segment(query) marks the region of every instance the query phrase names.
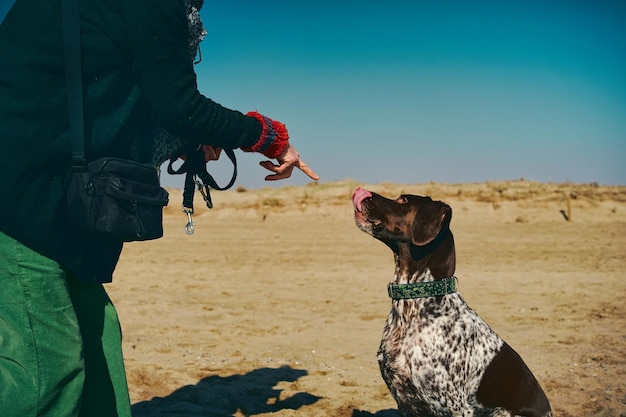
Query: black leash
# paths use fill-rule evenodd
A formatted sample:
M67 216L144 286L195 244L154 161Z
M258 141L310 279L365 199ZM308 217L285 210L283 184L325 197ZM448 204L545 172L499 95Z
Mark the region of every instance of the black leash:
M193 203L196 185L202 196L206 204L209 209L213 208L213 205L210 193L211 188L220 191L228 189L234 185L237 175L237 164L235 155L233 149L223 149L233 165L233 174L228 184L222 187L218 185L214 178L208 172L206 166L205 156L201 146L191 145L182 150L181 154L186 156L184 163L177 169L173 169L173 164L179 157L171 158L168 165L167 172L173 175L186 174L184 188L182 210L188 217L188 222L185 228L186 233L190 235L194 233L194 223L192 217L194 213L194 208Z

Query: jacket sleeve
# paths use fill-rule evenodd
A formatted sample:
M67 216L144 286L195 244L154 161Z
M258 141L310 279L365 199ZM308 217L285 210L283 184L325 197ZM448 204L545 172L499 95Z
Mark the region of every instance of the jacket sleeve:
M188 51L188 29L184 0L131 0L126 3L125 20L128 36L128 48L132 62L132 70L137 82L154 114L161 123L169 132L186 140L226 148L251 147L259 140L262 130L261 124L254 118L224 107L199 93L197 88L196 77Z

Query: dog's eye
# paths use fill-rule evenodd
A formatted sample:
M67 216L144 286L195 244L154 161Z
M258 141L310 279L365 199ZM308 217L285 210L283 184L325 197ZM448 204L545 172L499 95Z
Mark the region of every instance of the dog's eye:
M396 201L397 203L402 204L406 204L408 203L408 199L404 196L400 196Z

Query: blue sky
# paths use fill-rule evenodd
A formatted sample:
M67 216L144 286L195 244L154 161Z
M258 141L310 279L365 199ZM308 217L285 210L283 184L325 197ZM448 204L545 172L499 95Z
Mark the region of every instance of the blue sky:
M201 14L209 35L202 44L203 60L197 67L199 91L223 105L240 111L257 110L288 125L294 146L325 182L346 179L371 183L474 182L523 178L538 181L626 184L626 1L589 0L585 1L482 0L346 1L333 0L265 1L206 0ZM239 153L239 185L251 188L271 185L262 180L267 172L257 165L262 156ZM208 165L222 183L230 173L226 159ZM299 185L309 182L301 172L295 172L293 178L273 185ZM184 179L164 177L165 185L180 186Z
M286 124L294 145L325 182L350 178L360 182L473 182L524 178L539 181L626 184L626 1L462 1L440 0L418 1L206 1L201 14L209 35L202 44L203 62L197 66L199 91L225 106L243 111L257 110ZM240 185L253 188L264 186L265 171L257 165L260 155L240 155ZM276 185L306 184L307 178L297 171L292 179ZM214 170L228 169L219 161Z

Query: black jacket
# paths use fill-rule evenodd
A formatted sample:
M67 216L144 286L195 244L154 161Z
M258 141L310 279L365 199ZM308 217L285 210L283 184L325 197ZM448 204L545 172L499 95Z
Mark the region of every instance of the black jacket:
M225 108L200 94L188 50L188 29L184 0L80 0L84 84L86 92L85 119L88 158L92 160L104 156L133 157L143 162L151 161L151 129L153 116L171 133L190 142L209 144L225 148L251 147L260 139L261 126L255 119ZM0 230L86 279L107 280L113 269L122 245L102 242L71 231L64 201L66 183L69 178L71 160L61 27L60 1L38 0L17 0L0 27Z

